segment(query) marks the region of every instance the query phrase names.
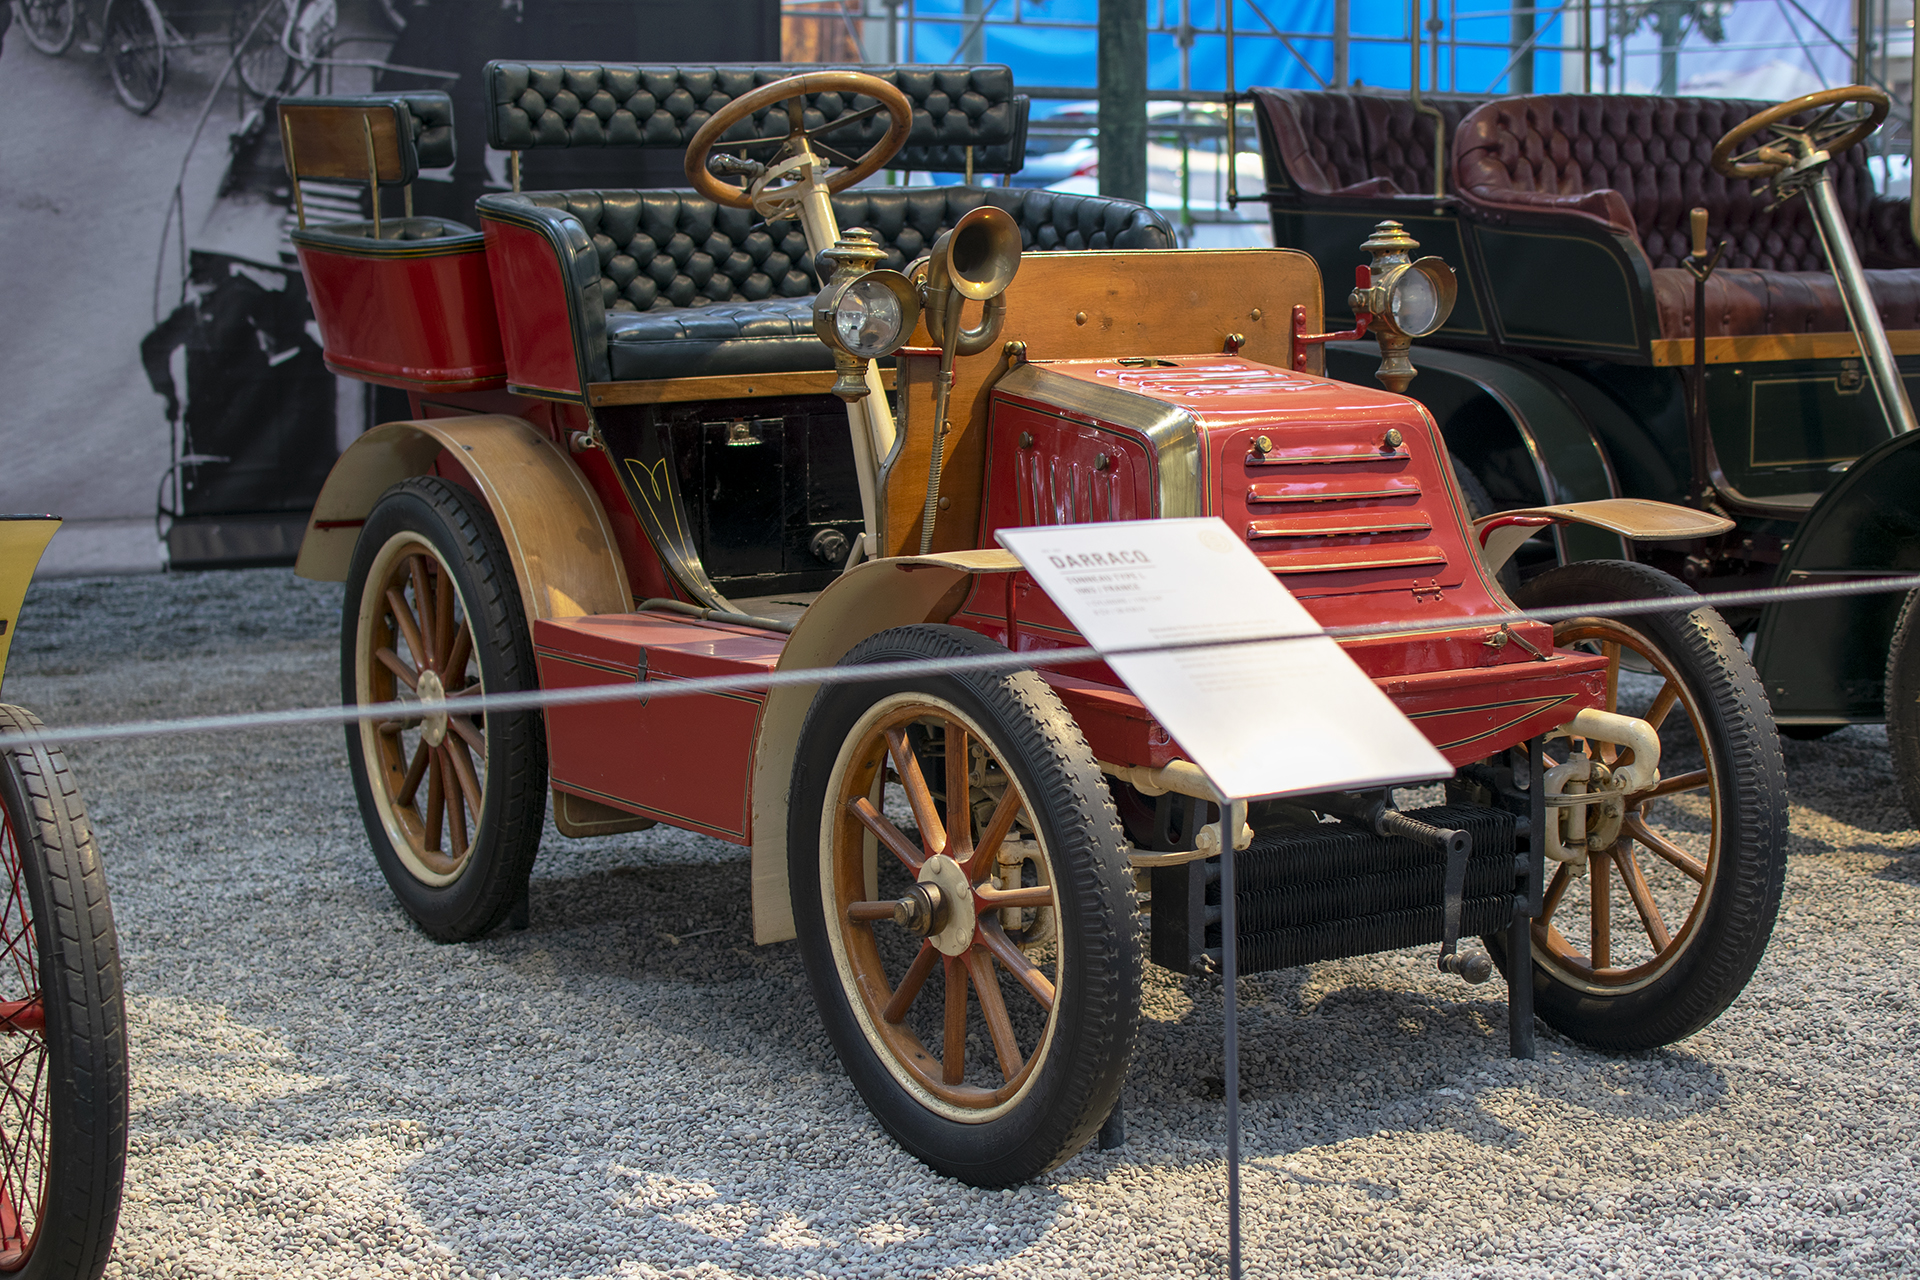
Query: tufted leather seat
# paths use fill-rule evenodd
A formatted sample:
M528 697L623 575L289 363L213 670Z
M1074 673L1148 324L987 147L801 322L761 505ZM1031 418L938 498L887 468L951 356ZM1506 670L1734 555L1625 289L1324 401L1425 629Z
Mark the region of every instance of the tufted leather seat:
M1844 331L1847 321L1806 203L1799 199L1772 211L1750 182L1725 180L1708 162L1715 141L1768 103L1731 99L1545 95L1491 100L1466 117L1454 142L1453 162L1456 191L1477 217L1496 223L1527 214L1579 219L1631 238L1649 262L1662 338L1691 337L1694 278L1681 265L1690 243L1688 216L1693 207L1708 208L1710 237L1729 243L1709 288L1706 321L1709 336ZM1874 195L1862 148L1837 156L1830 168L1838 203L1866 267L1881 315L1889 328L1920 328L1920 254L1905 233L1907 202Z
M617 381L705 375L825 371L835 368L831 352L813 331L811 296L760 302L734 302L650 312L612 311L605 317L610 377Z
M818 288L802 230L795 222L764 223L754 212L717 205L689 191L576 191L488 195L479 200L480 215L538 227L555 243L580 294L579 313L590 380L832 369L831 354L811 331L811 298ZM857 188L833 199L839 225L874 229L888 252L884 264L898 270L929 249L936 237L972 209L988 203L1007 211L1021 228L1024 248L1036 250L1167 248L1175 243L1170 225L1156 212L1131 202L1026 188Z
M804 72L851 69L886 80L904 93L914 109L908 140L887 166L903 170L1004 173L1017 172L1024 160L1029 100L1015 93L1012 71L1004 65L945 65L713 64L686 66L495 61L486 64L490 143L501 150L595 147L684 148L708 117L734 98L763 85ZM883 112L834 132L833 146L852 155L883 139L890 121ZM872 104L870 99L831 93L811 96L805 110L810 129ZM728 134L730 140L784 136L789 126L784 108L761 111Z
M1255 88L1251 92L1260 109L1259 124L1267 140L1266 154L1278 160L1287 180L1304 196L1417 197L1433 192L1434 123L1431 116L1417 112L1406 98L1372 94ZM1431 101L1444 119L1449 137L1457 131L1463 118L1484 100L1451 98Z

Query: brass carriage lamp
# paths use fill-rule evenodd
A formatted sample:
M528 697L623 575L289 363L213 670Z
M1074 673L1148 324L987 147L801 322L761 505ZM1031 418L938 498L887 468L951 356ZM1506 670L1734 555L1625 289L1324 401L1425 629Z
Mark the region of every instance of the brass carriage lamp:
M833 248L819 255L834 264L834 273L816 298L813 308L814 332L833 350L838 377L831 392L850 403L870 394L865 378L866 362L891 354L907 340L917 323L921 305L916 287L900 272L875 268L885 255L876 235L865 228L856 228L844 233Z
M1420 246L1397 221L1382 220L1361 247L1373 256L1366 283L1354 289L1348 303L1356 315L1368 314L1383 357L1376 376L1388 390L1404 394L1416 371L1408 355L1412 341L1437 331L1448 319L1457 295L1456 275L1443 259L1432 255L1415 260L1410 255Z

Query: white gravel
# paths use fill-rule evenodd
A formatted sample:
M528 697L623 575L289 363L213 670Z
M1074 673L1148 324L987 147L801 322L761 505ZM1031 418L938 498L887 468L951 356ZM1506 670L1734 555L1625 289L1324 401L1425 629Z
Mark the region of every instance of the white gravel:
M398 911L366 850L336 729L74 747L110 873L132 1019L134 1108L125 1210L111 1276L383 1276L462 1277L1220 1275L1225 1267L1219 985L1149 970L1149 1018L1128 1086L1128 1144L1081 1154L1036 1185L984 1194L933 1175L886 1139L836 1067L791 945L751 946L744 851L666 829L590 843L548 835L534 878L532 928L457 947L430 943ZM1920 839L1891 795L1882 731L1857 727L1820 743L1788 743L1794 848L1782 918L1756 981L1716 1025L1671 1050L1617 1059L1542 1033L1538 1062L1507 1061L1502 992L1440 979L1423 951L1332 963L1245 980L1243 1021L1248 1273L1488 1276L1886 1275L1920 1273L1914 1154L1920 1143ZM263 571L36 584L4 694L55 723L317 704L337 697L336 589Z

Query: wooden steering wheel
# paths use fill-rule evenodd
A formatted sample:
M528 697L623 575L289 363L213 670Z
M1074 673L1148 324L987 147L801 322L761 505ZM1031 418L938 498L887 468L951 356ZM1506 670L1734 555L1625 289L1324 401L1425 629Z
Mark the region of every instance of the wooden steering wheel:
M913 107L903 92L885 80L864 72L835 70L803 73L770 83L737 97L715 112L692 137L685 156L685 174L697 192L722 205L753 208L754 194L748 187L724 181L707 167L714 150L783 144L767 171L804 153L840 161L844 167L830 172L825 180L829 192L838 192L859 183L882 167L906 143L913 121ZM773 105L822 93L858 94L877 100L875 104L843 115L811 130L804 128L804 109L789 111L790 127L787 134L722 143L721 137L747 118ZM859 157L849 157L818 140L824 135L866 119L884 110L890 115L890 127L883 138ZM743 176L759 168L741 163Z
M1728 132L1718 141L1711 155L1712 168L1725 177L1743 179L1771 179L1814 150L1837 155L1864 140L1886 119L1891 101L1885 92L1869 86L1851 85L1806 94L1758 112ZM1777 143L1768 143L1736 156L1733 150L1750 137L1799 113L1826 108L1810 125L1776 127L1785 140L1801 144L1806 149L1799 156ZM1866 116L1850 115L1833 120L1834 114L1847 105L1866 105L1872 109Z

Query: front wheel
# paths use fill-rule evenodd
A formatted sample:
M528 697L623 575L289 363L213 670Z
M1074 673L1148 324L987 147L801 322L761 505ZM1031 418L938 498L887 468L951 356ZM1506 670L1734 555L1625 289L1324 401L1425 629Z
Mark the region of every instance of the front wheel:
M13 6L29 42L42 53L58 57L70 47L75 37L77 22L77 0L14 0Z
M1885 709L1888 740L1896 782L1916 827L1920 827L1920 590L1908 596L1896 624L1890 648L1885 688Z
M788 869L798 937L817 1006L841 1061L873 1113L904 1148L940 1172L977 1186L998 1187L1032 1178L1071 1156L1097 1131L1117 1101L1137 1031L1142 961L1124 836L1097 763L1055 693L1033 672L976 675L963 670L942 677L903 677L825 687L816 697L802 733L791 789ZM853 649L841 666L1004 652L970 631L917 625L880 633Z
M166 31L164 19L151 0L109 0L104 19L103 49L117 96L128 109L141 116L153 111L164 91L166 75Z
M403 907L429 935L443 942L480 937L501 922L525 892L545 817L546 757L540 712L464 713L462 700L478 693L525 690L536 686L532 645L514 572L495 522L480 499L438 476L404 480L387 491L370 513L357 542L346 585L342 641L342 691L348 706L403 701L419 705L399 717L348 724L346 731L350 768L364 823L382 871Z
M32 743L41 723L19 707L0 706L0 734L21 735L0 746L0 1027L0 1273L32 1278L96 1280L107 1264L121 1203L128 1119L129 1082L124 1009L116 936L106 886L83 803L62 753Z
M1532 966L1538 1016L1570 1038L1602 1048L1633 1051L1666 1045L1698 1031L1725 1010L1750 979L1770 937L1782 891L1786 858L1786 789L1781 754L1764 693L1744 650L1717 612L1679 581L1643 565L1595 560L1552 569L1532 580L1518 594L1522 609L1674 598L1675 611L1622 617L1578 617L1555 624L1555 646L1605 656L1605 709L1644 719L1659 731L1661 757L1657 784L1625 798L1624 812L1588 821L1613 839L1578 865L1552 862L1541 915L1532 926ZM1502 936L1485 942L1503 970L1512 964ZM1550 742L1547 768L1564 761L1573 743ZM1616 764L1612 746L1587 742L1588 755Z

